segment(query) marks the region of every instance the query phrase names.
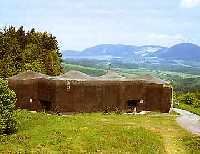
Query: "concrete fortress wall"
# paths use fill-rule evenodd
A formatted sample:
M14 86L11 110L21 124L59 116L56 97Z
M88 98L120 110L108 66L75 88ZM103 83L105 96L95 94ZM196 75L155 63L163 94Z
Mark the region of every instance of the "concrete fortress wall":
M11 89L14 90L17 96L17 98L16 107L19 108L26 109L37 110L42 108L40 103L38 99L38 80L32 79L28 79L30 80L8 80L8 84Z
M154 83L135 80L97 80L93 79L87 80L73 80L54 78L56 79L46 78L38 78L21 80L9 79L9 87L15 91L17 95L17 102L16 106L20 108L40 111L44 109L49 111L66 113L67 112L100 112L105 110L105 108L111 111L115 111L117 109L125 112L129 111L131 106L136 107L137 111L152 111L169 112L171 106L172 96L172 88L163 84Z

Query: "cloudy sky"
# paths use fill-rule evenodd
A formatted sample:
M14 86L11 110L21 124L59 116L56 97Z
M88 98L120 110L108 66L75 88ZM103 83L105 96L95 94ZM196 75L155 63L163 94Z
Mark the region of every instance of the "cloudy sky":
M167 46L171 46L177 43L184 42L192 42L200 45L200 0L3 0L0 5L0 28L11 25L18 26L23 25L26 29L35 28L41 31L48 31L57 37L61 49L71 49L80 50L84 48L99 44L107 43L139 45L150 44Z

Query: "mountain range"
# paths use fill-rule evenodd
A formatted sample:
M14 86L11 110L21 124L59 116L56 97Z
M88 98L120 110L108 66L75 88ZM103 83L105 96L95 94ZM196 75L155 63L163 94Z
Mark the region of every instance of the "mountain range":
M146 56L150 53L152 53L162 49L165 49L165 47L157 46L153 45L145 46L135 46L131 45L115 44L103 44L88 48L87 48L81 51L67 50L63 50L62 52L64 60L66 58L72 57L70 58L90 58L99 59L100 57L109 58L126 58L130 56L132 57L141 56L141 57Z
M115 44L103 44L88 48L81 51L65 50L62 51L63 57L65 59L71 58L74 59L85 59L110 60L108 61L114 60L118 60L125 63L131 63L140 64L147 63L157 65L164 64L169 65L167 64L174 65L181 65L187 67L197 66L200 67L200 64L194 64L194 61L198 62L200 59L200 47L197 45L190 43L180 43L168 48L168 47L159 46L155 45L135 46L131 45Z

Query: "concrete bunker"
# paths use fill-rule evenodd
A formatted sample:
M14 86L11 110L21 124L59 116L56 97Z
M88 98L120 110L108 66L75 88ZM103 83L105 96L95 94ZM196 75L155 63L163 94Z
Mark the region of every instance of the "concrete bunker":
M117 74L116 72L110 71L106 74L100 77L90 77L81 73L74 71L69 72L62 76L54 77L47 76L42 74L30 71L28 71L19 74L8 79L9 87L15 91L17 95L17 100L16 107L25 109L41 111L44 110L48 111L64 113L73 112L102 112L107 106L111 112L117 109L124 112L134 111L135 107L137 112L142 111L152 111L169 112L171 106L172 94L172 87L164 81L148 76L148 78L143 77L139 78L125 78ZM30 98L25 101L21 98ZM32 101L29 101L31 97Z

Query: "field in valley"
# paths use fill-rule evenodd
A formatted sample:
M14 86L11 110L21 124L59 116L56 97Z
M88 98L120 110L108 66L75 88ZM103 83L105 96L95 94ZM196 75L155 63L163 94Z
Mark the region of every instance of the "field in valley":
M158 113L146 115L124 115L116 114L104 115L101 113L94 113L70 115L64 116L48 115L44 113L33 113L22 110L15 112L19 121L19 130L16 134L8 136L0 136L0 153L36 153L110 153L142 153L140 154L158 153L162 154L167 153L178 153L182 154L187 153L200 153L200 137L194 136L187 132L178 125L175 120L177 115L173 114L158 114Z
M118 72L122 75L131 77L132 76L143 75L147 74L167 80L173 80L179 78L183 79L190 78L196 78L200 77L200 75L193 74L189 73L185 73L172 71L167 71L154 69L142 68L129 69L127 68L111 68L114 70ZM106 68L102 66L101 69L99 68L94 67L95 65L93 67L91 66L85 66L77 64L63 63L63 65L65 72L69 71L70 70L75 70L80 71L87 74L94 76L99 76L105 73L106 72Z

